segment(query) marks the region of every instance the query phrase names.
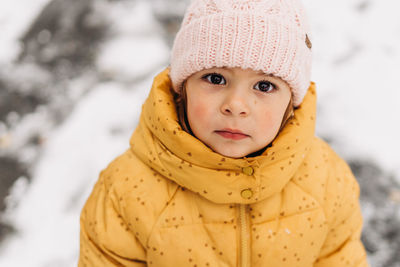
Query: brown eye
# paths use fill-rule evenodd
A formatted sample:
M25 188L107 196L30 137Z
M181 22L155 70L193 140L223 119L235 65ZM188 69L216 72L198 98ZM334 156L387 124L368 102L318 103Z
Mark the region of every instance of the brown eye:
M205 79L209 82L213 84L219 85L226 84L226 82L223 76L219 74L215 73L211 73L213 74L208 74L204 76L203 75L203 79Z
M276 89L276 86L272 83L268 81L262 81L258 82L255 86L254 89L258 90L262 92L270 92L275 89Z

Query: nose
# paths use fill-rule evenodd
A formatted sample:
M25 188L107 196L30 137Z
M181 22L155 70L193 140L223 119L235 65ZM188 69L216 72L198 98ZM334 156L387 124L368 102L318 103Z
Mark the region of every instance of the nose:
M250 109L245 95L235 92L230 92L225 98L220 108L221 112L225 115L244 117L247 117L250 113Z

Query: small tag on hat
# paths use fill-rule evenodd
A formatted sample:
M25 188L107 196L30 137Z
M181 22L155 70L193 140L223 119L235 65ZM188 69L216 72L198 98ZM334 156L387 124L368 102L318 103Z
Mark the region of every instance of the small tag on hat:
M312 48L312 44L308 36L308 34L306 34L306 37L305 42L308 48L311 49Z

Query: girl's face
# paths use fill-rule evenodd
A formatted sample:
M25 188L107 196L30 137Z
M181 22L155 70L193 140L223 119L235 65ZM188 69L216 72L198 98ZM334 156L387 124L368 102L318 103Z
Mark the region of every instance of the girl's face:
M282 79L249 69L244 70L240 68L214 68L200 71L188 78L186 83L187 105L187 115L190 127L195 136L216 152L227 157L238 158L246 156L265 147L274 139L278 132L291 97L290 87Z

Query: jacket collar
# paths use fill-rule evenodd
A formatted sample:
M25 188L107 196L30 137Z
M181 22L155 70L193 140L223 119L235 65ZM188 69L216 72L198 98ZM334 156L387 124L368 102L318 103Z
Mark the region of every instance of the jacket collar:
M223 156L214 152L199 140L183 130L179 124L171 88L168 68L156 76L148 98L144 104L139 125L132 136L130 142L133 153L152 169L163 176L215 203L254 203L269 197L281 190L293 176L303 160L308 151L314 136L316 103L315 83L311 83L305 98L293 117L275 139L270 147L261 155L256 157L235 159ZM250 195L241 193L246 189L251 190Z

